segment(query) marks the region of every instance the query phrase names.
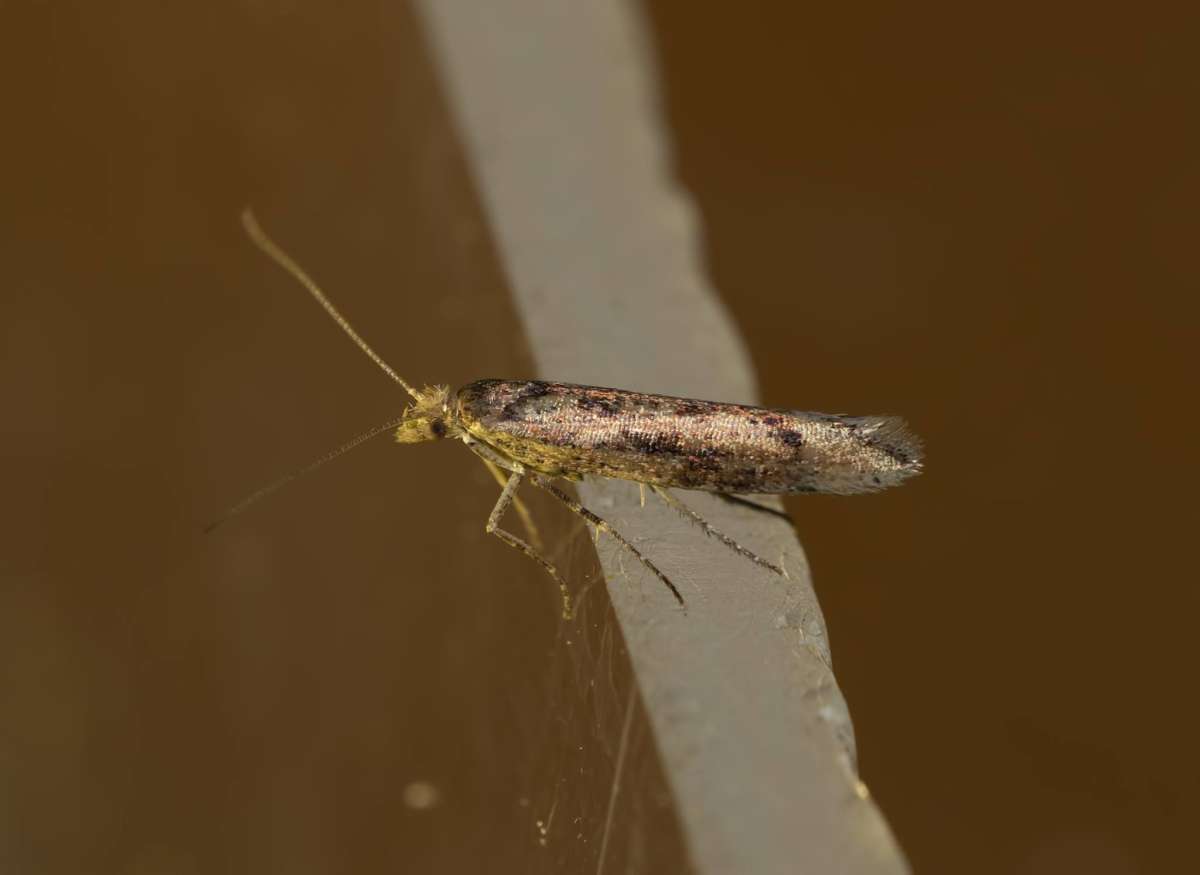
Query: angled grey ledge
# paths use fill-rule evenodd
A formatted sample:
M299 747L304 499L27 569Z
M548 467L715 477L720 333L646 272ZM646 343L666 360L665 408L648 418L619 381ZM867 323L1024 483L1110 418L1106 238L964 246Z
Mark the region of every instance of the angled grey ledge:
M659 116L653 69L639 12L626 2L565 4L555 0L427 0L417 6L540 373L545 378L750 403L758 394L744 346L701 270L701 231L691 205L673 181L667 136ZM656 581L602 539L598 550L674 800L692 863L698 872L902 872L908 869L885 822L855 775L852 725L832 672L825 628L801 547L786 522L693 493L680 494L712 523L763 555L783 558L790 581L765 572L705 537L656 501L640 508L636 485L589 481L579 487L582 499L652 554L689 601L686 615Z

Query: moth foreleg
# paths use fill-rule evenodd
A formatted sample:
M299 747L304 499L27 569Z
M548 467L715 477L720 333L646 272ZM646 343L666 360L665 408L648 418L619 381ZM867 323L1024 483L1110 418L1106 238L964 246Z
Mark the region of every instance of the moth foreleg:
M651 489L668 505L687 519L694 523L708 536L715 538L738 554L763 567L781 576L787 576L782 569L759 556L710 524L698 513L661 487L652 484Z
M562 598L564 619L571 619L574 612L568 588L554 565L536 549L526 542L509 532L499 527L500 520L510 504L514 503L515 495L525 475L520 472L513 472L508 479L497 502L490 515L485 528L486 532L493 535L526 555L542 566L559 586Z
M593 512L552 484L548 478L534 473L531 477L535 484L553 496L571 510L593 525L597 530L610 536L633 555L667 587L680 605L686 608L686 603L680 592L668 577L607 522Z
M512 504L520 519L534 549L541 552L545 549L537 528L527 507L520 497L514 494L512 498ZM500 487L505 488L508 479L499 467L489 459L480 456L481 459Z

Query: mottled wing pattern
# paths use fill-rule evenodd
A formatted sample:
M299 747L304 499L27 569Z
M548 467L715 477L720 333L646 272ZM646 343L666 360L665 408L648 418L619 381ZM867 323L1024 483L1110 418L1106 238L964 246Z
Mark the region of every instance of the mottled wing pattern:
M656 485L736 494L819 492L845 494L873 491L896 484L920 471L920 444L899 418L875 416L856 417L777 410L597 387L535 381L480 380L461 388L455 397L458 417L470 435L529 468L556 476L598 475Z

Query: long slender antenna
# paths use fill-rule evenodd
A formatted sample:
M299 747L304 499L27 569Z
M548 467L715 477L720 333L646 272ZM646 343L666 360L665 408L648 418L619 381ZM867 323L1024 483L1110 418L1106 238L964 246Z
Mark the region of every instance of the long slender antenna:
M356 345L390 377L401 386L415 399L422 400L424 396L397 374L388 363L365 342L316 284L290 256L264 232L248 206L241 214L242 223L251 241L269 257L290 274L303 286Z
M380 434L395 428L403 421L405 417L401 416L369 429L303 467L287 474L249 495L202 529L205 534L209 533L225 522L241 513L251 506L272 494L295 479L307 474Z

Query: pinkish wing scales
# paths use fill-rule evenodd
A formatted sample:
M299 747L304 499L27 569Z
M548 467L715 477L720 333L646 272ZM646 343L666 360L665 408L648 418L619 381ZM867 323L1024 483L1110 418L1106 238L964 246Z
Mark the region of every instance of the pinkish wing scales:
M846 494L875 491L901 482L920 470L920 445L900 419L875 416L856 417L778 410L597 387L535 381L481 380L460 388L453 402L462 425L471 435L530 468L559 476L598 475L655 485L735 494L816 492Z

